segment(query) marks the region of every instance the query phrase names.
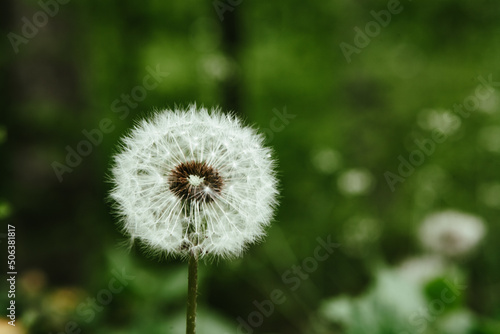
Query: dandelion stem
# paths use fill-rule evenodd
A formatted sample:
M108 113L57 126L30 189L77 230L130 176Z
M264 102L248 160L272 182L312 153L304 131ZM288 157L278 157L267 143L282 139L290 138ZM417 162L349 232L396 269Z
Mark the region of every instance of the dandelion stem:
M198 254L196 252L192 252L189 258L188 267L188 297L187 306L186 329L186 334L196 334L196 313L197 285L198 258Z

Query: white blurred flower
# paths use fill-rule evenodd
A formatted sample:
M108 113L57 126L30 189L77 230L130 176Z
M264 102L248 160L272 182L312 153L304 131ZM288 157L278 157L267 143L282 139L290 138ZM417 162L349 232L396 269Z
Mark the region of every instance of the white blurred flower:
M332 149L328 148L324 148L313 155L312 160L314 167L321 172L325 174L330 174L336 171L340 166L341 162L341 158L340 154L336 151Z
M133 239L137 238L153 251L174 255L186 256L195 252L201 257L208 255L227 257L238 256L248 244L264 236L264 227L269 224L276 204L277 186L270 149L263 147L264 137L251 128L243 126L238 118L213 110L209 110L191 105L188 110L162 111L150 119L142 120L123 140L121 150L114 158L112 173L114 185L111 196L116 202L116 207L123 221L123 229Z
M207 76L210 80L214 80L213 79L222 81L225 80L235 73L235 67L228 58L222 55L216 54L209 54L200 59L199 68L200 71L203 76Z
M395 271L391 269L381 269L376 272L374 284L364 293L356 297L350 298L346 296L340 296L336 298L325 301L321 306L319 312L325 319L335 323L341 323L345 329L345 333L388 333L387 328L399 328L398 333L416 333L408 323L408 318L417 310L425 308L425 299L421 292L421 288L405 280Z
M483 237L485 233L485 226L483 221L479 217L451 210L444 211L432 214L425 218L420 228L419 233L420 240L424 247L430 250L443 255L452 257L466 254L474 248Z
M422 129L431 131L436 130L446 135L451 135L455 133L461 126L461 122L460 117L456 115L449 110L427 109L420 112L418 116L418 124Z
M344 324L348 324L353 316L353 302L351 298L347 296L343 295L329 300L324 301L321 306L319 311L322 316L331 321L340 323Z
M368 170L361 168L356 169L350 169L346 171L340 175L337 183L340 191L345 195L362 195L368 193L372 188L374 181L372 174Z
M425 256L415 257L407 259L400 264L396 269L401 277L406 280L418 284L424 284L432 279L436 278L444 274L446 266L442 257L434 255L427 255Z
M372 294L375 301L376 299L375 305L379 305L387 310L391 310L396 318L401 319L406 317L412 313L419 306L425 302L419 288L405 280L393 269L382 269L377 273L375 285L372 289Z
M465 309L459 309L451 312L447 314L438 322L437 327L439 329L439 333L446 334L464 334L471 333L474 327L474 318L473 314L469 311Z

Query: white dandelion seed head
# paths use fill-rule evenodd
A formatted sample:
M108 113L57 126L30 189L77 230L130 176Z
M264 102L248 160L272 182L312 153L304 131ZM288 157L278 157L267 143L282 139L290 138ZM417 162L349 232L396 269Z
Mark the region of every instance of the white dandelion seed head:
M480 241L483 237L486 229L483 220L476 216L452 210L447 210L432 214L425 218L419 230L419 237L421 242L425 248L436 253L447 256L452 257L464 255L472 250Z
M251 128L243 126L235 115L223 114L218 109L209 110L191 105L185 110L166 110L138 123L128 136L123 138L121 150L114 158L112 173L114 186L111 193L123 223L123 229L133 239L139 239L151 250L169 255L187 256L196 251L200 257L211 255L226 257L239 256L247 245L263 237L265 228L270 222L277 203L277 182L270 148L263 147L264 137Z

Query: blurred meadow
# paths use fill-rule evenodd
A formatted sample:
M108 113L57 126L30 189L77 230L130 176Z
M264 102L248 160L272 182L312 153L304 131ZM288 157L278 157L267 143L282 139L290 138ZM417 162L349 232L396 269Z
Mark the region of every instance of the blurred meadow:
M241 0L189 1L3 0L0 7L2 33L0 147L2 153L0 207L0 243L2 262L0 333L152 333L184 333L188 264L177 259L151 257L139 244L129 248L108 200L111 158L121 137L140 119L157 110L195 104L236 112L247 123L260 129L275 152L280 182L280 206L263 242L251 246L241 259L202 262L199 270L198 327L199 334L265 333L270 334L334 334L500 333L500 225L500 2L494 0L390 1L245 1ZM9 223L16 228L16 327L8 325L7 239Z

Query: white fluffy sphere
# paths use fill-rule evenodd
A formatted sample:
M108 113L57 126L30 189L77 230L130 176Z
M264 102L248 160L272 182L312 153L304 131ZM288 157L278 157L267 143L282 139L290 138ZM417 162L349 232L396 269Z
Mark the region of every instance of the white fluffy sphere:
M419 234L420 240L424 247L439 254L452 257L464 255L471 251L480 241L483 237L486 231L485 225L482 219L476 216L452 210L447 210L435 213L426 217L420 227Z
M115 200L118 213L122 218L124 231L134 239L139 239L152 250L172 255L187 256L195 252L201 257L208 255L227 257L239 256L248 244L260 239L264 234L264 227L270 223L276 203L277 183L270 149L263 146L264 138L252 128L243 126L237 117L192 105L186 110L167 110L157 113L150 119L143 120L123 139L120 152L115 155L112 175L114 186L110 196Z

